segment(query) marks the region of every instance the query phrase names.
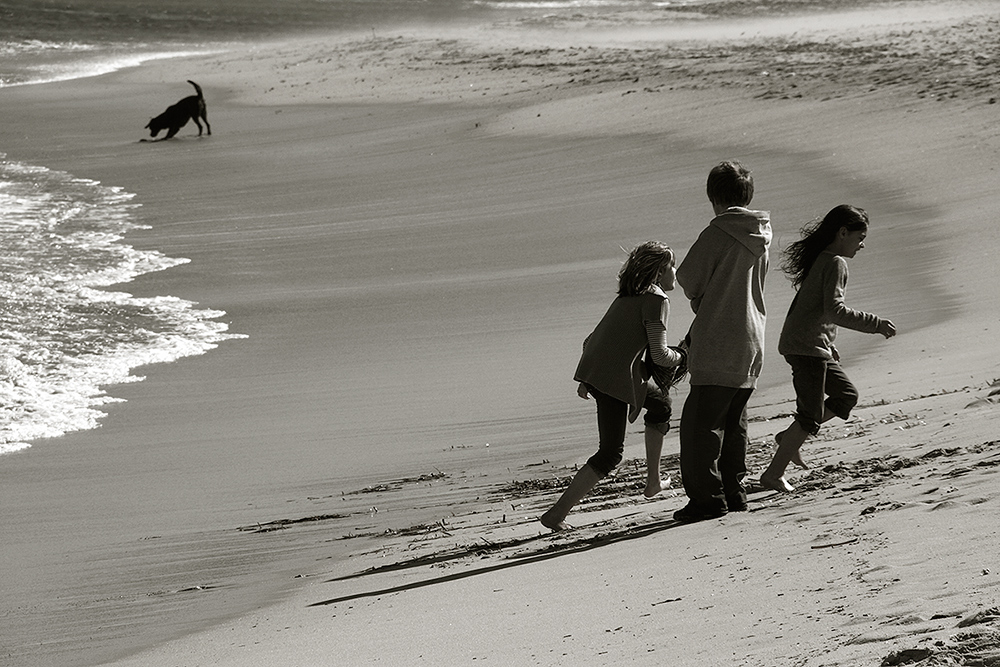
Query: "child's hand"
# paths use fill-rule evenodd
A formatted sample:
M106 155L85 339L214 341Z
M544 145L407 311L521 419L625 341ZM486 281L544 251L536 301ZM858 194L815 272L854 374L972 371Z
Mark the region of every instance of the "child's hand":
M878 333L882 334L886 339L890 338L896 335L896 329L893 323L889 320L880 320L878 327Z
M578 394L581 398L585 399L589 399L589 391L584 383L580 383L578 387Z

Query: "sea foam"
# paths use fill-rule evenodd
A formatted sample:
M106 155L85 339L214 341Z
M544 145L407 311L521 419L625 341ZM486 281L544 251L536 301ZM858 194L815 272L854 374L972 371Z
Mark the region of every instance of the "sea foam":
M141 298L108 287L128 283L137 276L187 263L188 259L168 257L156 251L139 250L124 242L126 233L143 227L137 220L139 209L131 193L57 171L5 160L0 153L0 232L5 240L0 247L0 454L27 448L29 441L96 427L103 414L100 406L119 400L106 394L104 387L144 379L132 373L135 368L204 353L222 341L240 336L229 332L221 311L197 307L193 302L172 296Z

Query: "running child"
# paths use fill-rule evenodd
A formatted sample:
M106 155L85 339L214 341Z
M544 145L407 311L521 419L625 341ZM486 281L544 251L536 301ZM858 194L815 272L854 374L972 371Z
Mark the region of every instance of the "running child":
M869 217L864 210L848 205L839 205L830 211L823 219L804 228L801 239L784 250L782 268L797 290L782 328L778 349L791 367L796 398L796 414L791 426L774 436L778 446L769 466L760 478L761 485L774 491L789 492L795 490L783 476L790 461L806 468L798 451L808 437L817 434L821 424L836 416L847 420L858 399L858 392L840 366L840 356L834 344L838 326L866 333L878 333L889 339L897 333L892 322L872 314L848 308L844 302L848 273L847 259L852 258L863 248L869 225Z
M686 353L680 348L668 347L665 340L670 303L665 292L674 289L675 277L674 254L668 246L650 240L633 249L619 273L618 295L598 325L585 341L575 378L579 382L578 395L585 399L592 395L596 402L599 434L599 449L577 473L570 485L554 505L540 517L540 523L554 531L569 529L564 520L570 511L599 481L613 470L622 461L627 424L634 422L644 407L647 480L644 495L649 499L670 487L670 479L661 479L659 467L664 435L668 430L672 407L667 387L661 388L651 379L651 370L643 360L644 355L654 364L666 369L675 368L684 364Z

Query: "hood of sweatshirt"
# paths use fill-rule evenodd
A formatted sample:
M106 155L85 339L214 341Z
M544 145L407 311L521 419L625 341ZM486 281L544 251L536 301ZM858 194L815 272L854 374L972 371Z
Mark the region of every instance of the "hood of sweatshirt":
M740 243L750 251L754 257L760 257L765 253L772 238L772 231L770 227L769 212L753 210L740 207L731 207L711 221L710 225L716 227Z

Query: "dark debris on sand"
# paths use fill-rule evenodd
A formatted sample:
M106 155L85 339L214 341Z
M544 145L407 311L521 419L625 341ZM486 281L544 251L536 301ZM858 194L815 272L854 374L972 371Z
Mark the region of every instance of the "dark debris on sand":
M994 607L973 614L961 620L955 628L963 630L947 638L929 641L928 645L895 651L886 656L881 663L881 667L894 667L904 665L911 665L915 667L1000 667L1000 609Z
M321 515L311 516L295 519L281 519L263 523L258 523L246 526L242 526L236 529L243 532L264 533L282 530L294 525L301 524L311 524L348 518L348 515L342 514L323 514Z
M645 490L646 472L645 459L630 459L623 462L617 469L598 484L584 501L590 502L611 497L624 499L631 503L636 500L635 496ZM496 489L492 494L502 498L525 499L560 492L568 486L577 471L576 467L566 469L565 474L510 481ZM661 469L675 480L679 480L679 454L664 456L661 460Z
M433 473L424 474L414 477L408 477L368 486L367 487L344 493L348 495L378 493L399 490L409 485L446 479L448 475L440 471L436 471Z

